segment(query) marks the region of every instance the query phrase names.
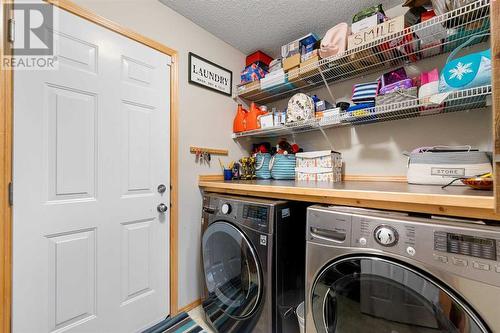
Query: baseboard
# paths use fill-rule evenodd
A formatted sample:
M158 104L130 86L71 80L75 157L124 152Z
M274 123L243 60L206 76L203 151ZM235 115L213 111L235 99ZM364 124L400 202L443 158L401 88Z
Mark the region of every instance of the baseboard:
M395 182L407 182L406 176L393 176L371 175L344 175L342 180L349 181L362 181ZM212 175L199 175L199 181L223 181L223 175L214 174Z
M178 313L184 312L188 312L193 309L200 305L201 303L201 299L198 299L193 302L183 307L178 310Z

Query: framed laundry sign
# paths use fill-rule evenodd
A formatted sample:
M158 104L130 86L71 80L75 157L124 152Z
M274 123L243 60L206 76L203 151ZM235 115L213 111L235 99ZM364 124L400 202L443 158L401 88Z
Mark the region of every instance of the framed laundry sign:
M224 68L216 64L193 53L189 52L189 82L193 84L201 86L210 89L228 96L232 96L232 71Z

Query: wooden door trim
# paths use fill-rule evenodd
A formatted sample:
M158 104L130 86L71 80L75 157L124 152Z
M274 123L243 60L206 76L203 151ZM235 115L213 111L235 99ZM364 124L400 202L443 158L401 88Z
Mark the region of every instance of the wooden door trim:
M170 314L174 315L179 312L178 301L178 52L171 48L122 26L77 5L71 1L65 0L43 0L51 4L130 39L134 40L171 57L172 61L170 75L170 180L171 188L169 265L170 269ZM11 332L12 283L12 212L9 202L8 185L12 180L12 151L13 79L11 70L4 70L0 69L0 262L0 332ZM10 44L7 39L7 23L10 12L1 10L2 16L2 22L0 29L2 40L0 51L2 62L6 50L10 50ZM0 0L0 4L10 3L12 0Z
M11 208L9 202L9 193L8 186L12 179L12 112L13 108L12 99L12 89L13 85L12 72L0 66L0 332L10 332L11 325L12 265L12 221ZM8 5L9 0L0 0L0 10L2 22L0 26L0 33L2 37L2 41L0 44L0 60L3 64L4 55L10 55L12 50L7 36L8 26L8 20L12 14Z
M500 0L492 0L490 4L491 39L492 65L492 103L493 145L493 158L494 180L494 187L495 209L497 213L500 213L500 31Z

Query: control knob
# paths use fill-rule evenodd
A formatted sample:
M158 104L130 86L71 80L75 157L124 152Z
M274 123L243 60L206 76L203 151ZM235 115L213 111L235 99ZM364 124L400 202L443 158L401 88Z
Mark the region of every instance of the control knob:
M376 228L374 232L374 237L377 242L381 245L386 247L390 247L396 245L398 241L398 234L396 230L392 227L384 225L381 225Z
M221 210L222 214L226 215L231 213L231 205L228 203L224 203L223 205L222 203Z

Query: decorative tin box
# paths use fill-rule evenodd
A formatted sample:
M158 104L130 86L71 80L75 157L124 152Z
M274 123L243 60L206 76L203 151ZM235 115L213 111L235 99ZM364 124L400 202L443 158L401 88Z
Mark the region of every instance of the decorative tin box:
M302 153L296 153L296 180L309 181L319 181L340 182L342 179L342 161L341 154L337 152L327 150L325 151L318 151Z

